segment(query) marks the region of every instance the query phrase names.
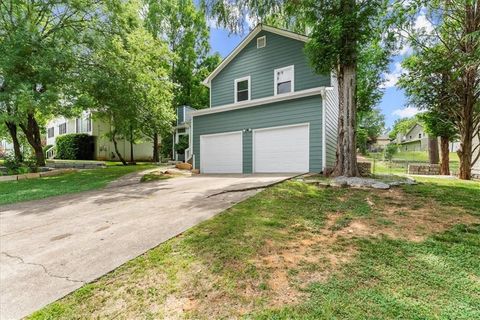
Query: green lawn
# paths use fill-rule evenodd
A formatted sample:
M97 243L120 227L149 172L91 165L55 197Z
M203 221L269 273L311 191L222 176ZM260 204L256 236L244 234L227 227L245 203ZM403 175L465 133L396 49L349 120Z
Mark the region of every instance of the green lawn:
M480 211L479 184L439 179L424 179L421 184L386 191L337 188L320 188L300 182L286 182L268 189L136 258L98 280L33 314L31 319L136 318L146 319L169 318L208 319L242 318L254 319L480 319Z
M145 169L152 168L152 165L142 165L130 166L113 165L103 168L87 170L50 177L34 179L5 182L0 182L0 205L18 202L22 201L39 199L59 195L85 191L104 187L110 182L126 174Z
M407 173L407 169L408 163L428 163L428 153L425 151L421 152L419 151L415 152L399 152L395 154L391 162L383 161L383 153L370 153L366 158L373 163L374 162L375 164L373 168L375 174L402 174ZM449 157L450 161L450 169L454 172L458 170L459 166L459 160L457 152L451 152Z

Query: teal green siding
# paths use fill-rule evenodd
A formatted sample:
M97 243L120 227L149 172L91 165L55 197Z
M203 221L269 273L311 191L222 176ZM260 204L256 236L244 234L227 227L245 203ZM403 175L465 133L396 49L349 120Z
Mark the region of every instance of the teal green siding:
M200 136L206 134L210 134L237 131L241 131L245 129L254 129L304 123L310 123L310 172L320 172L322 169L322 103L321 96L315 96L306 98L298 99L241 109L199 116L195 116L193 120L193 149L195 157L195 167L200 169ZM243 173L252 173L252 132L243 132Z
M294 78L295 91L299 91L316 87L326 86L330 86L330 75L325 75L321 76L316 74L309 64L308 60L304 53L304 49L305 43L301 41L292 39L262 30L211 82L211 107L234 103L234 80L242 77L251 76L251 100L255 99L262 98L274 95L274 70L278 68L294 65L294 69L295 73ZM256 44L256 38L266 35L266 47L257 49Z

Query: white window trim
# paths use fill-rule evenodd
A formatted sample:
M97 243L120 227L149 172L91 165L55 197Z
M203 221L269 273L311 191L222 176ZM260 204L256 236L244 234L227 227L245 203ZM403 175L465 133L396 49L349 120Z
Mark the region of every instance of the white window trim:
M251 78L250 76L246 76L246 77L239 78L234 80L234 102L237 103L238 103L237 98L237 83L240 82L247 80L248 80L248 98L249 99L240 101L240 102L249 101L251 100Z
M266 36L260 36L262 37L258 37L257 40L257 49L263 48L266 47ZM260 47L259 45L259 41L260 41L263 40L264 44L264 45Z
M295 78L294 65L290 65L290 66L279 68L274 70L274 93L275 97L277 95L289 94L295 91L294 82L295 84ZM277 73L280 71L287 70L290 69L292 70L291 90L292 91L288 92L280 94L277 93Z

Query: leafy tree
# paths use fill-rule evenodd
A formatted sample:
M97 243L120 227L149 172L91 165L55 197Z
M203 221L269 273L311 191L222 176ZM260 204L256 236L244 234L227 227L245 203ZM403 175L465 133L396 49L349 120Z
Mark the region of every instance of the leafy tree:
M373 108L375 109L360 110L357 114L357 145L359 149L362 154L366 154L367 150L367 146L369 142L374 142L377 138L384 131L385 125L384 116L379 109Z
M215 55L211 59L208 55L210 50L209 39L209 32L204 11L197 8L192 0L144 0L146 5L145 14L145 25L155 38L166 41L171 51L175 53L177 58L170 63L170 78L176 85L174 89L174 98L172 102L172 107L187 105L197 109L208 107L209 91L201 83L205 77L205 68L210 71L212 62L218 61Z
M339 112L336 163L334 175L356 176L359 174L356 159L356 128L358 99L357 84L357 73L362 50L368 47L373 43L382 45L377 47L379 51L385 50L385 54L377 55L386 59L391 48L391 34L387 32L390 21L388 8L389 0L358 1L354 0L315 0L293 1L269 0L265 1L243 0L227 1L220 0L206 2L209 14L218 18L220 24L229 27L233 30L242 29L246 13L267 21L274 21L284 20L286 24L290 24L297 28L307 28L312 31L309 35L311 39L306 48L307 53L313 66L318 73L329 74L332 70L336 73L339 84Z
M436 137L440 137L441 159L440 174L445 175L450 175L449 158L449 142L455 140L458 136L458 131L450 115L441 110L435 110L422 113L418 117L424 125L425 130L430 137L435 137L435 142L437 145L437 141Z
M471 168L478 159L473 157L475 149L472 142L475 135L480 136L480 31L480 0L457 1L423 0L417 0L411 2L404 11L405 22L402 32L413 47L416 56L406 63L411 74L404 82L410 98L424 102L424 108L432 110L432 101L425 99L425 92L430 91L435 99L433 106L435 110L442 110L452 118L458 130L460 138L460 148L458 152L460 160L459 178L464 179L471 179ZM414 24L419 14L423 14L428 21L432 21L432 31L414 28ZM407 81L419 81L408 86Z
M14 136L15 126L21 128L28 142L34 150L38 166L46 165L41 143L43 123L51 116L62 115L68 116L72 114L72 98L68 92L69 85L75 82L75 76L78 72L77 66L78 58L84 51L85 32L96 18L99 1L89 0L68 1L64 0L5 0L0 2L0 74L1 83L0 98L2 105L2 121L10 124L12 140L15 140Z
M397 139L398 134L406 134L418 121L419 120L415 117L410 117L412 118L403 118L395 120L393 127L389 134L389 138L392 139Z
M126 3L115 2L113 6L108 6L104 19L107 20L108 30L105 37L100 36L101 41L94 41L97 45L91 57L90 65L84 79L84 91L88 93L85 101L97 112L97 116L109 122L111 127L108 135L113 143L117 155L123 164L128 164L118 150L117 141L120 136L131 143L130 157L133 162L133 144L145 136L151 137L154 141L159 131L171 125L175 115L171 108L172 86L168 76L168 61L172 60L172 55L164 42L154 38L144 27L139 15L140 3L131 1ZM154 148L158 148L158 143L154 143Z

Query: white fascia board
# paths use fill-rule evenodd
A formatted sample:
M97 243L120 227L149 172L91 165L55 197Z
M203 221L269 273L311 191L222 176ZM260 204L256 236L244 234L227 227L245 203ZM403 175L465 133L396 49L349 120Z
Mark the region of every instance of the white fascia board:
M263 25L259 23L242 42L232 51L202 83L203 84L208 87L210 87L212 79L229 63L234 59L239 52L243 50L248 43L261 31L265 31L287 37L296 40L304 42L308 42L309 38L306 36L285 30Z
M307 97L321 94L324 98L326 87L315 87L317 88L308 89L291 93L274 96L235 103L225 105L217 107L206 109L198 110L190 113L192 117L216 113L229 111L246 108L253 107L266 104L278 102Z

